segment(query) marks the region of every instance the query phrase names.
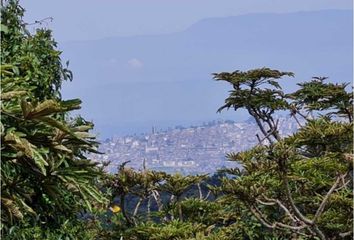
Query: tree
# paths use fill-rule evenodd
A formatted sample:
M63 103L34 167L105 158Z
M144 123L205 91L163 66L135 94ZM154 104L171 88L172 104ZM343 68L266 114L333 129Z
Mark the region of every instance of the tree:
M56 42L52 39L50 30L39 29L33 34L28 32L22 18L24 11L17 2L12 0L5 3L1 10L1 37L2 41L1 54L1 158L1 205L2 209L1 220L2 237L10 239L28 239L38 235L38 239L53 237L58 234L63 236L85 234L79 230L80 226L77 216L81 211L91 210L93 203L106 204L106 200L95 186L102 173L98 165L85 157L87 152L96 152L97 143L94 138L88 131L93 128L93 124L80 117L74 118L69 116L70 111L80 108L80 99L61 100L60 89L63 80L72 80L72 73L62 65L59 52L56 48ZM66 225L71 225L67 230Z
M276 235L287 238L328 239L350 238L352 231L353 217L352 206L353 196L352 185L353 135L352 114L352 93L346 92L346 84L324 83L325 78L315 78L310 82L298 84L300 89L293 93L284 94L277 80L283 76L294 76L290 73L264 68L243 72L225 73L215 74L215 79L229 82L233 88L225 104L219 110L232 107L236 110L240 108L246 108L251 116L255 119L263 134L263 139L258 136L259 145L245 152L228 154L229 160L241 162L244 170L229 171L237 177L232 179L224 179L222 190L234 201L239 201L266 228L272 231ZM282 138L278 133L278 125L273 114L278 110L289 110L293 117L299 116L304 118L306 122L304 127L299 123L299 131L292 136ZM265 83L277 89L268 89ZM264 139L268 139L268 143L264 143Z
M260 69L256 69L245 72L237 71L230 73L225 72L213 74L215 79L219 81L226 81L233 85L233 89L230 93L229 97L225 100L225 104L217 110L220 112L224 109L234 108L235 111L242 108L246 109L249 114L254 118L258 126L267 140L272 143L274 139L279 141L280 137L277 128L278 123L274 120L273 115L275 111L287 109L287 102L285 99L285 95L279 84L276 80L284 76L294 76L293 72L281 72L277 70L273 70L268 68L264 68ZM268 126L263 126L264 122Z

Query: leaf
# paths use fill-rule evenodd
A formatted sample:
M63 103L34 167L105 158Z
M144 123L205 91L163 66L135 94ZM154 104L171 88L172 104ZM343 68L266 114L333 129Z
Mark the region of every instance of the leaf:
M5 33L6 34L7 34L9 30L8 27L3 24L0 24L0 31Z
M94 127L91 125L80 125L82 126L77 126L72 129L77 132L82 132L87 131L92 129Z
M88 185L85 185L81 186L81 189L85 191L87 193L98 202L100 203L104 203L105 201L104 197L100 195L100 193L92 186Z
M2 93L1 94L1 100L11 100L11 99L19 97L27 94L27 92L25 91L8 91L10 92Z
M70 129L68 126L61 122L57 120L50 117L40 117L39 120L43 121L45 123L62 131L69 134L74 136L74 134Z
M276 81L272 80L268 80L268 83L278 89L282 89L281 88L280 84Z
M75 135L76 136L83 139L86 138L91 139L95 139L95 136L87 132L76 132L74 133Z
M37 150L33 150L33 158L36 164L39 168L43 174L44 175L46 176L46 170L45 166L49 166L49 165L42 156Z
M80 106L82 102L80 99L72 99L70 100L62 101L60 102L60 106L66 110L67 111L78 109L79 109L82 107Z
M15 217L19 219L23 219L23 215L20 210L19 208L12 199L5 198L1 197L1 201L4 206L8 209L10 213L14 215Z
M37 215L35 211L29 206L21 199L18 199L22 205L25 210L30 213L34 215Z
M21 138L17 136L13 133L9 133L5 136L4 140L12 147L16 150L20 152L22 152L29 158L33 158L33 148L34 146L28 142L28 140Z
M72 151L63 145L55 145L54 148L55 149L69 153L72 153Z
M27 119L31 119L49 115L60 112L63 112L63 108L61 107L59 103L53 100L45 100L45 101L41 103L38 105L28 113L26 117Z
M8 144L19 152L23 152L28 158L33 159L34 162L38 167L43 174L44 175L46 175L46 171L45 166L48 166L48 164L44 159L40 153L35 149L36 147L30 143L27 139L23 138L21 138L12 133L8 133L5 137L5 142L8 142Z
M73 132L72 131L68 126L61 122L52 118L48 117L41 117L38 119L44 122L49 125L61 130L62 131L70 135L74 138L83 143L85 143L89 145L91 145L90 142L87 141L83 139L79 136L75 135L77 134ZM86 136L87 132L85 135Z

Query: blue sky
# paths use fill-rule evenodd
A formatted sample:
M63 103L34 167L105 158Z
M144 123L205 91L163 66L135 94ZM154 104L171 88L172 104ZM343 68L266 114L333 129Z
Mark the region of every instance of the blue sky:
M27 10L26 17L26 21L31 22L51 16L55 19L49 26L54 32L55 38L60 41L98 39L113 36L143 35L150 34L156 34L180 31L185 29L194 23L202 19L213 17L221 17L232 16L250 13L267 12L277 13L331 9L352 9L353 4L351 0L238 0L62 0L58 1L38 0L21 0L22 4Z
M221 118L242 121L248 116L231 111L216 114L216 110L221 106L229 90L228 86L212 80L211 72L242 70L267 66L285 71L294 71L297 77L283 83L293 90L298 82L308 80L313 76L328 76L331 80L349 82L352 78L353 51L352 36L352 11L319 11L332 9L352 10L352 0L142 0L63 0L59 1L37 0L22 0L22 4L26 10L25 21L29 23L52 16L55 20L42 25L53 30L54 37L59 43L59 49L63 51L63 61L70 60L70 68L74 74L74 81L63 84L63 98L79 98L83 100L82 109L78 112L96 124L96 130L103 138L124 134L139 133L150 130L152 126L165 129L177 125L201 124L202 122ZM282 13L280 14L256 14L258 13ZM30 24L30 30L36 27ZM249 14L248 16L230 17Z

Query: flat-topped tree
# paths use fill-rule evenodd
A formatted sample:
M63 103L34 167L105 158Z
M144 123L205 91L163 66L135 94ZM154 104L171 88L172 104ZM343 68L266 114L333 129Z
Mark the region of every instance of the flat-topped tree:
M266 122L271 130L276 128L276 124L271 126L274 122L271 117L276 110L289 110L293 118L298 114L306 119L305 125L300 127L298 131L290 136L282 138L272 133L273 141L270 145L257 146L244 152L227 154L227 158L242 164L243 168L239 171L227 171L238 177L232 178L225 178L221 187L225 195L229 197L230 204L241 202L264 227L268 228L273 236L285 239L348 239L352 236L353 211L352 168L353 152L352 93L345 90L346 84L324 83L325 78L315 78L308 82L298 84L301 88L293 93L285 95L276 83L267 81L273 73L277 78L292 74L266 69L258 69L245 72L223 73L216 75L217 79L230 82L234 87L224 105L219 110L232 107L236 110L244 107L257 122ZM269 89L266 85L272 85L276 90ZM306 116L315 111L311 119ZM266 98L268 92L272 92L271 97ZM238 215L243 216L244 212L239 210ZM258 124L263 132L263 126Z
M230 90L229 97L225 99L225 104L218 109L218 113L225 109L233 108L236 112L239 109L246 109L250 115L254 118L256 122L263 134L265 139L272 143L274 139L279 140L280 138L277 128L277 123L272 116L275 111L280 110L285 110L288 108L288 104L285 99L285 95L281 87L277 81L283 77L288 76L292 77L295 75L291 72L283 72L267 68L261 68L243 72L238 70L230 73L228 72L214 73L214 78L218 81L225 81L229 83L233 86L233 90ZM267 127L264 126L265 123Z
M324 115L330 116L337 115L338 117L347 118L349 122L352 122L353 110L353 95L351 92L347 92L346 87L350 84L346 83L332 83L330 82L326 83L325 81L328 77L313 77L311 81L299 83L300 89L286 96L293 101L292 106L293 115L297 113L305 118L309 114L315 111L327 111ZM300 112L305 110L306 114L305 115Z

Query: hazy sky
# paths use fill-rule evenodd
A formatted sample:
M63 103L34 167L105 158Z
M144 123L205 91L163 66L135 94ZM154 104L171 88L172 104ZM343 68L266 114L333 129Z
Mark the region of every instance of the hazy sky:
M57 41L81 40L96 39L113 36L141 35L174 32L182 30L202 19L213 17L221 17L251 13L260 12L289 12L328 9L352 9L352 0L246 0L137 0L62 0L58 1L38 0L22 0L21 2L27 11L25 20L29 22L33 22L50 16L54 18L53 22L49 23L49 27L54 30L54 35Z
M104 137L109 137L115 134L141 132L154 126L164 128L177 125L199 124L204 121L220 118L239 120L242 114L235 115L230 111L218 114L214 112L222 104L229 88L212 81L210 73L223 70L228 71L266 66L278 67L283 70L295 71L299 79L307 79L318 72L345 81L352 78L352 27L348 21L338 23L346 14L330 18L326 14L318 18L303 18L298 16L295 21L270 23L266 26L252 24L253 20L257 22L260 14L246 16L245 25L237 20L217 18L256 13L282 13L331 9L352 9L352 0L59 0L20 0L21 4L26 10L25 21L29 23L49 17L53 17L54 21L43 24L53 30L54 37L63 53L62 58L70 60L70 68L74 74L74 81L64 84L62 91L64 98L79 98L83 100L81 113L86 118L95 122L97 131ZM216 29L230 36L222 39L214 34L216 30L210 22L200 24L202 19L208 19L216 23L225 20L225 24ZM317 39L317 35L309 39L313 31L326 38ZM260 32L265 39L258 39L254 32ZM157 36L124 37L133 35L155 35ZM39 25L29 25L30 31ZM188 28L192 31L186 34L182 31ZM229 23L234 24L230 33ZM315 30L302 26L312 26ZM169 36L163 33L176 33ZM244 31L239 38L239 31ZM294 28L289 30L289 24Z

